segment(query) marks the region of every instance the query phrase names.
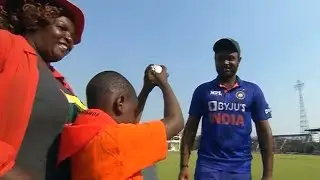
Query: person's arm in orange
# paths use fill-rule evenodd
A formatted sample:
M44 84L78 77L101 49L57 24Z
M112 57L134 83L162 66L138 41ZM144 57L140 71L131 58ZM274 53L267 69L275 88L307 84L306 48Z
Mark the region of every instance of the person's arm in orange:
M29 175L22 170L17 167L13 168L16 156L18 151L18 147L19 143L16 143L16 139L21 140L23 137L16 137L20 135L14 130L26 129L25 127L20 127L18 123L13 124L15 119L11 119L5 118L2 114L0 117L0 180L27 180L31 179ZM8 71L4 68L11 67L6 65L11 49L15 47L14 35L8 31L0 29L0 83L7 78L6 74ZM7 101L3 101L0 97L0 108L3 109L6 105ZM0 89L0 94L6 94L5 89ZM22 136L24 135L21 132L20 134ZM12 127L15 129L9 128L7 127ZM24 124L20 125L24 126ZM1 109L0 112L1 115Z
M0 116L0 178L2 175L13 167L14 161L13 159L16 153L16 151L14 147L6 142L4 140L5 137L8 137L7 133L11 133L4 129L6 126L7 128L6 124L11 122L6 122L9 120L3 119L1 117L3 116ZM13 35L9 32L5 30L0 30L0 79L2 79L1 76L4 76L3 73L5 65L6 60L7 60L10 49L13 45ZM1 101L0 103L5 103ZM0 92L1 94L1 89Z
M165 126L161 120L146 123L136 124L120 124L117 132L118 144L120 152L122 159L122 163L124 168L123 173L123 178L127 179L136 173L153 164L165 158L167 154L167 138Z
M176 97L167 80L167 74L166 69L163 65L163 72L160 74L155 74L155 80L157 84L160 88L163 94L164 104L164 118L160 121L154 121L140 124L136 125L120 124L117 134L118 134L118 140L120 151L122 155L123 159L123 164L125 168L124 172L124 178L128 178L134 174L151 165L165 158L167 153L167 140L178 134L182 130L184 126L184 122L180 106Z

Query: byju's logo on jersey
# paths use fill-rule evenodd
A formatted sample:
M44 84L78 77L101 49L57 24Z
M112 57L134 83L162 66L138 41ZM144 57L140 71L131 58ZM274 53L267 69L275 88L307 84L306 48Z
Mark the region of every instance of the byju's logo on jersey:
M213 124L233 125L234 126L244 126L244 117L242 113L234 113L237 112L245 112L246 106L246 104L238 103L232 103L234 102L229 103L216 101L208 101L209 118Z
M219 111L233 111L237 112L240 111L245 112L246 106L246 104L240 103L230 103L215 101L209 101L208 104L208 109L210 112Z
M220 91L210 91L210 95L218 96L222 96L222 92Z

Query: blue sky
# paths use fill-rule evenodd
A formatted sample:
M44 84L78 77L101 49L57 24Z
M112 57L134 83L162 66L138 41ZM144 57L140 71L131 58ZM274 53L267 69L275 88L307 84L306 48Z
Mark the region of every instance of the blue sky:
M294 133L299 133L299 103L298 92L294 90L293 86L299 78L306 84L303 92L310 127L320 127L320 121L318 113L320 106L319 86L320 72L319 68L320 62L317 56L320 46L319 1L270 0L266 1L206 0L197 1L191 0L138 0L134 1L122 0L97 1L73 0L84 11L86 18L86 25L82 43L76 47L63 61L55 65L66 77L82 100L85 100L85 87L90 78L100 71L107 70L116 70L128 78L139 92L142 86L143 73L146 66L151 63L165 64L170 74L170 81L179 100L186 118L193 90L200 84L213 79L216 75L213 59L212 45L218 39L224 37L232 37L240 43L243 60L238 74L243 79L257 83L262 88L273 112L273 117L270 121L275 134ZM148 120L162 117L163 111L162 95L158 89L153 91L147 103L143 119Z

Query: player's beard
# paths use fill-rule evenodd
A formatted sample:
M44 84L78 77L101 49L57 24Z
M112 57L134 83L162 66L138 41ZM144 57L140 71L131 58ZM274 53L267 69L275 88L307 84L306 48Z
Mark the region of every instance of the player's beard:
M236 75L238 67L237 69L237 66L233 65L228 65L228 67L226 67L224 66L216 69L219 76L219 77L224 78L229 78L234 76L235 75Z

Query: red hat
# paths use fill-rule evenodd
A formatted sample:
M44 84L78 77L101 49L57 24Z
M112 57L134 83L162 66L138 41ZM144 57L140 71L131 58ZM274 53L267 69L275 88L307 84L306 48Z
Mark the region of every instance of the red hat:
M71 17L73 21L75 26L75 30L76 38L74 44L77 44L81 42L81 39L84 28L84 25L85 21L83 12L74 4L72 3L68 0L52 0L51 2L65 9ZM0 0L0 5L5 5L7 1L8 0ZM41 0L36 0L39 1L41 2Z

